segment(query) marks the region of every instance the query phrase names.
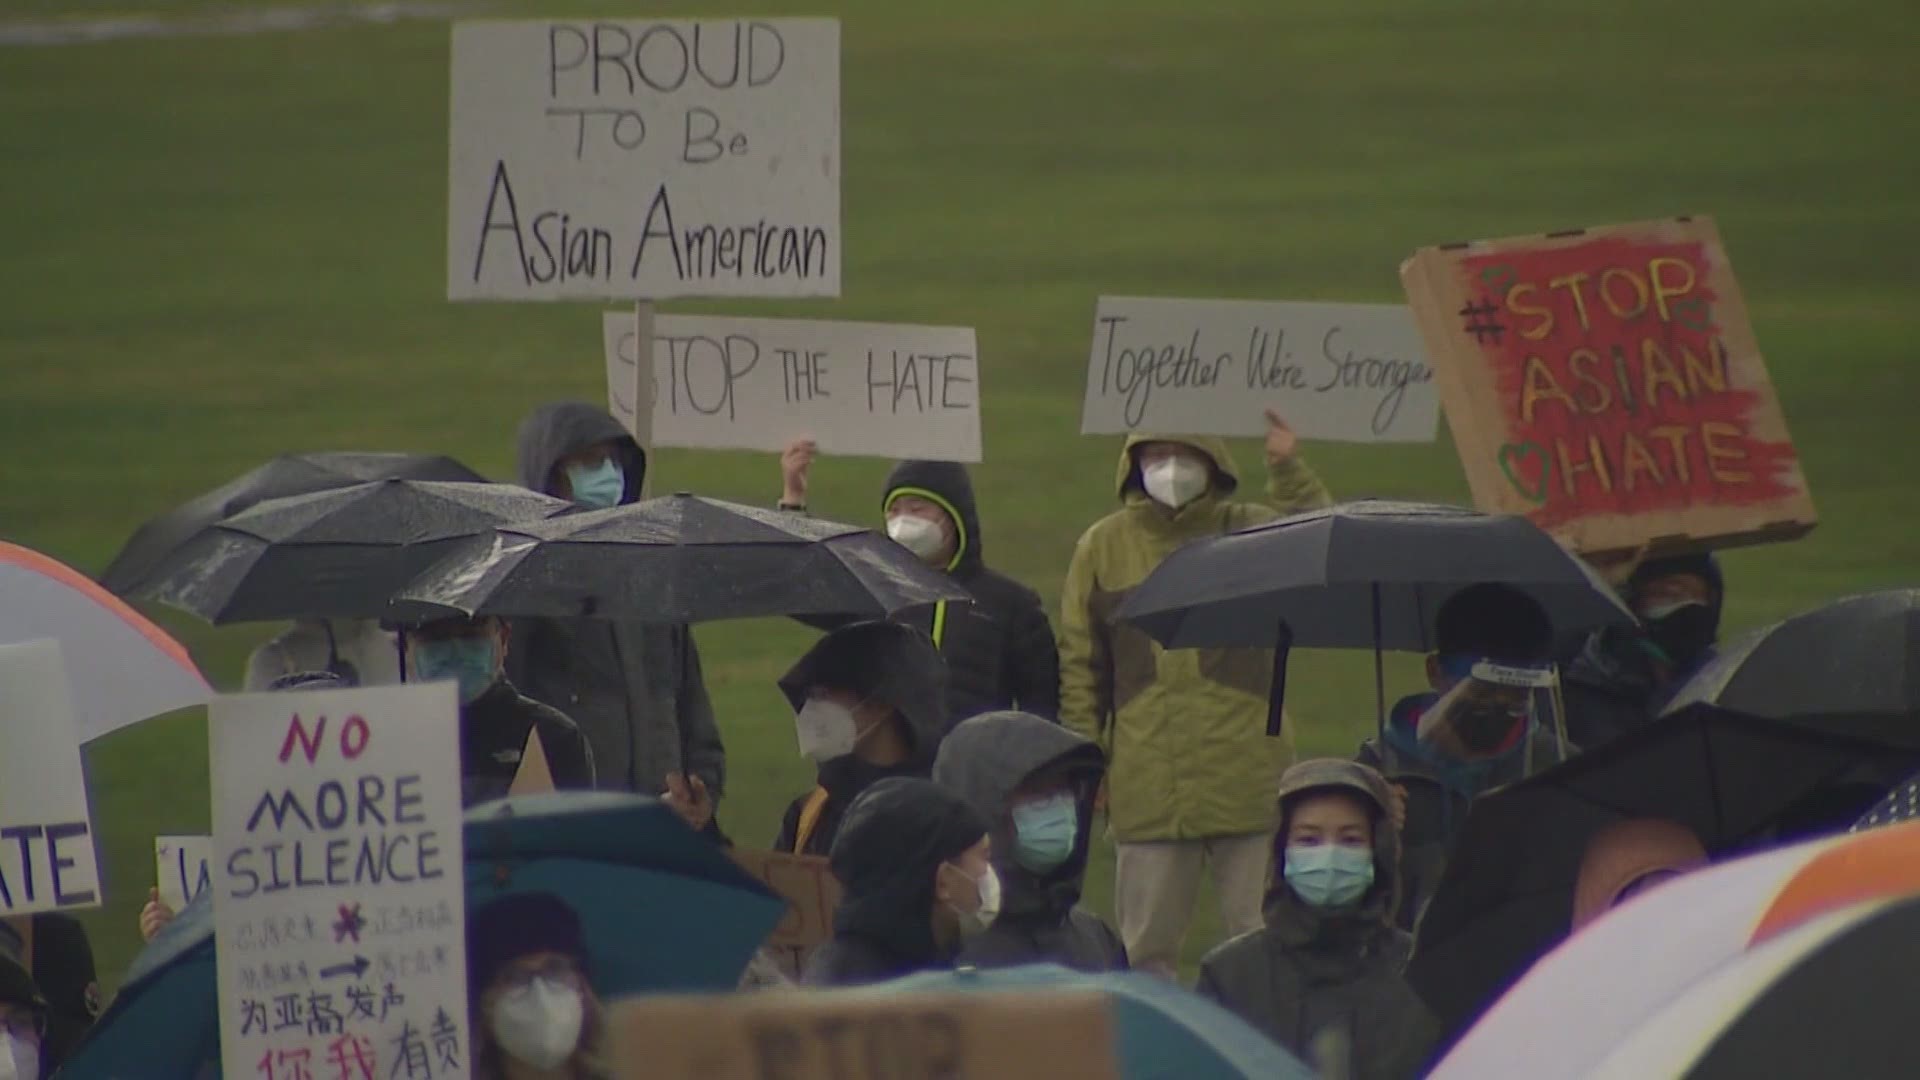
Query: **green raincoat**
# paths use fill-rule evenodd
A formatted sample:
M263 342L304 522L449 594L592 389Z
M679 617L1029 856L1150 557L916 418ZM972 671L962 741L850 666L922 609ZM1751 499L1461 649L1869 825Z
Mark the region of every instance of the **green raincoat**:
M1230 500L1239 478L1225 442L1217 437L1138 435L1129 437L1120 457L1116 487L1125 506L1094 524L1079 540L1066 578L1061 615L1061 722L1097 743L1110 760L1108 818L1116 839L1126 842L1205 838L1270 831L1277 824L1273 794L1280 774L1292 762L1291 736L1273 740L1265 734L1272 665L1272 650L1244 648L1164 651L1143 632L1115 618L1120 602L1170 553L1187 542L1330 504L1328 490L1298 456L1270 471L1267 494L1271 505ZM1188 444L1213 459L1216 476L1209 492L1172 512L1144 494L1134 448L1152 440Z

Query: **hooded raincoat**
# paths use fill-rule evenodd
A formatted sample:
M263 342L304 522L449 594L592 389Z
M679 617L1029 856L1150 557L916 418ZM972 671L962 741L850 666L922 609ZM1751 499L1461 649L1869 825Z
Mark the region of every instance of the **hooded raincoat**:
M1271 505L1230 500L1239 479L1225 442L1217 437L1135 435L1128 438L1118 462L1116 490L1124 505L1089 528L1078 542L1068 571L1061 608L1061 722L1097 743L1109 760L1109 822L1120 842L1179 840L1266 832L1274 826L1271 791L1292 756L1290 728L1277 740L1266 735L1273 651L1248 648L1163 651L1147 634L1115 617L1121 602L1165 557L1187 542L1330 504L1329 493L1310 468L1296 456L1270 471L1267 492ZM1151 441L1173 441L1198 449L1213 461L1211 490L1174 512L1146 496L1134 452Z
M962 798L923 778L891 778L875 785L852 805L830 853L830 868L844 890L833 920L834 936L811 955L801 981L806 985L829 986L875 982L921 970L950 966L959 940L943 941L934 931L935 877L941 864L958 858L987 835L987 824Z
M934 765L933 780L965 798L991 826L993 863L1002 884L1002 906L994 925L964 946L959 961L983 968L1050 962L1085 971L1123 970L1128 966L1124 947L1116 932L1097 916L1078 907L1092 838L1094 797L1105 770L1104 760L1094 744L1043 718L1024 713L996 712L973 717L956 726L943 742ZM1063 864L1042 874L1019 865L1009 814L1014 790L1041 771L1066 772L1078 800L1078 831L1072 852Z
M1411 951L1412 938L1390 925L1398 893L1398 838L1388 815L1389 797L1384 780L1372 770L1351 762L1329 759L1304 763L1289 771L1279 790L1280 838L1276 843L1275 872L1265 909L1265 927L1222 943L1203 959L1196 991L1229 1008L1284 1047L1309 1058L1320 1035L1331 1028L1344 1036L1355 1080L1388 1080L1417 1076L1434 1048L1438 1025L1402 974ZM1334 789L1359 797L1372 811L1375 877L1370 889L1353 906L1336 909L1317 909L1303 902L1283 878L1286 816L1301 794Z
M883 492L882 513L903 496L918 496L942 508L954 525L958 549L943 569L974 597L974 605L940 603L927 613L906 619L928 634L946 659L949 670L948 711L952 724L983 712L1015 709L1053 719L1059 707L1059 661L1053 631L1036 592L985 565L983 535L973 489L965 467L953 462L903 461L892 470Z
M946 725L945 699L947 675L944 662L927 637L907 626L885 622L864 622L844 626L822 637L779 681L778 685L796 713L806 702L811 687L822 686L850 691L864 699L890 704L905 727L913 751L907 761L891 766L872 765L851 754L820 764L816 790L793 800L785 812L774 851L827 855L847 809L870 785L894 776L927 777Z
M694 639L686 626L618 619L515 619L507 663L511 681L526 695L559 709L577 723L591 744L601 787L652 794L663 790L668 773L683 771L701 778L716 803L725 787L725 752L710 704ZM598 442L617 441L626 484L624 503L638 499L646 467L645 453L607 411L582 402L561 402L538 407L522 425L519 436L519 477L523 487L554 495L554 470L561 460Z

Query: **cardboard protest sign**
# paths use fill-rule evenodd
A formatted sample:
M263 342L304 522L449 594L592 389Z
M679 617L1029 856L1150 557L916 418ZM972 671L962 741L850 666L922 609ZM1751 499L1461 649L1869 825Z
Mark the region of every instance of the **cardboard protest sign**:
M606 312L602 319L611 412L642 439L635 403L651 400L651 444L676 447L781 450L797 437L813 436L823 453L976 462L981 461L980 376L974 330L966 328L827 321L654 315L652 381L642 386L636 351L636 319L632 312Z
M470 1057L458 731L452 682L221 697L210 711L214 839L213 882L223 1074L279 1080L310 1075L424 1080L468 1076Z
M155 837L156 884L161 902L175 912L181 911L210 884L211 874L212 837L200 835L164 835Z
M100 906L101 900L98 865L66 667L57 641L41 640L0 646L0 735L6 746L0 754L0 916L15 916L60 909Z
M1402 267L1402 278L1435 367L1449 423L1477 504L1486 510L1524 514L1577 550L1592 554L1644 549L1653 553L1798 537L1817 522L1810 495L1716 227L1707 217L1679 219L1421 249Z
M1358 442L1432 441L1437 431L1438 401L1411 312L1401 305L1269 302L1103 297L1097 306L1081 424L1082 435L1145 431L1251 437L1265 434L1264 408L1277 409L1302 438Z
M661 1076L770 1080L878 1080L906 1077L1018 1080L1104 1080L1118 1076L1111 1017L1105 997L1088 991L936 994L851 990L694 997L635 997L614 1005L608 1018L616 1080L648 1080Z
M797 979L813 950L832 936L832 916L842 892L824 857L734 848L731 852L733 859L787 903L787 914L765 941L764 947L777 961L783 973Z
M455 300L657 299L692 296L838 296L840 289L839 25L832 19L468 21L453 26L448 223L448 295Z

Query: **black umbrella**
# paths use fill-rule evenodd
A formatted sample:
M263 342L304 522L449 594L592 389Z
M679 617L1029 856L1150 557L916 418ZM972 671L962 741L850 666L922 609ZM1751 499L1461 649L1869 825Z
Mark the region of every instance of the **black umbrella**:
M289 496L387 478L480 482L487 479L459 462L444 456L395 453L355 452L317 452L282 455L222 486L194 498L140 526L101 575L100 584L121 597L134 596L167 556L202 530L265 499Z
M162 559L137 595L157 599L217 623L315 617L370 618L382 616L394 594L460 542L507 523L540 519L571 510L573 504L514 486L488 483L385 480L263 501L199 533Z
M857 615L881 618L920 604L971 600L966 591L888 538L864 528L683 494L506 528L464 542L399 593L388 616L396 622L414 622L451 616L600 617L683 623L773 615Z
M1527 519L1435 504L1366 500L1305 513L1188 544L1165 559L1126 599L1118 612L1168 648L1276 647L1275 684L1283 684L1284 651L1289 647L1374 648L1380 716L1386 714L1379 651L1431 651L1436 611L1457 590L1493 581L1514 587L1540 603L1559 637L1610 625L1632 625L1633 615L1595 572Z
M1898 718L1920 723L1920 589L1902 587L1845 598L1750 633L1723 647L1714 658L1677 690L1666 712L1676 712L1700 702L1748 714L1779 719L1827 717Z
M1589 839L1609 824L1638 817L1670 820L1693 830L1711 855L1733 852L1773 838L1768 832L1840 788L1888 785L1920 765L1920 726L1887 723L1820 725L1745 717L1704 706L1633 731L1552 769L1474 800L1433 898L1420 921L1408 977L1449 1033L1456 1035L1569 930L1575 885Z

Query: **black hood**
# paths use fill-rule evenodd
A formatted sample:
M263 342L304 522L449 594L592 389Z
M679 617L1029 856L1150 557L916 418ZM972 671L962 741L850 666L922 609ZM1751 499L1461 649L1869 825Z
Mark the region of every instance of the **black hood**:
M621 464L625 477L624 504L638 500L645 477L646 455L625 428L606 410L582 401L561 401L538 406L521 424L517 439L519 484L547 495L556 495L552 482L553 469L561 460L594 444L611 440L620 442Z
M905 720L916 761L931 762L946 724L947 665L929 638L916 629L891 622L870 621L850 624L822 636L777 683L796 712L804 705L809 689L817 685L846 691L892 706Z
M882 944L898 962L923 964L938 952L932 928L935 874L941 864L959 857L988 834L987 822L961 797L930 781L917 778L893 778L879 781L854 802L843 817L829 854L830 869L844 890L833 921L837 933L858 935Z
M1062 917L1078 902L1089 852L1096 792L1105 770L1104 757L1094 743L1051 721L1026 713L1007 711L981 714L958 724L944 739L933 768L933 780L964 797L992 826L994 864L1003 884L1003 916L1045 913ZM1057 764L1070 764L1075 774L1079 811L1079 830L1073 854L1063 864L1043 876L1020 867L1012 858L1013 844L1008 813L1012 792L1032 775Z
M890 473L883 493L882 508L883 514L896 497L905 494L919 495L945 507L951 517L955 517L959 532L959 546L954 562L947 568L950 572L961 573L982 566L984 557L980 523L975 496L968 472L963 464L943 461L909 460L899 462Z

